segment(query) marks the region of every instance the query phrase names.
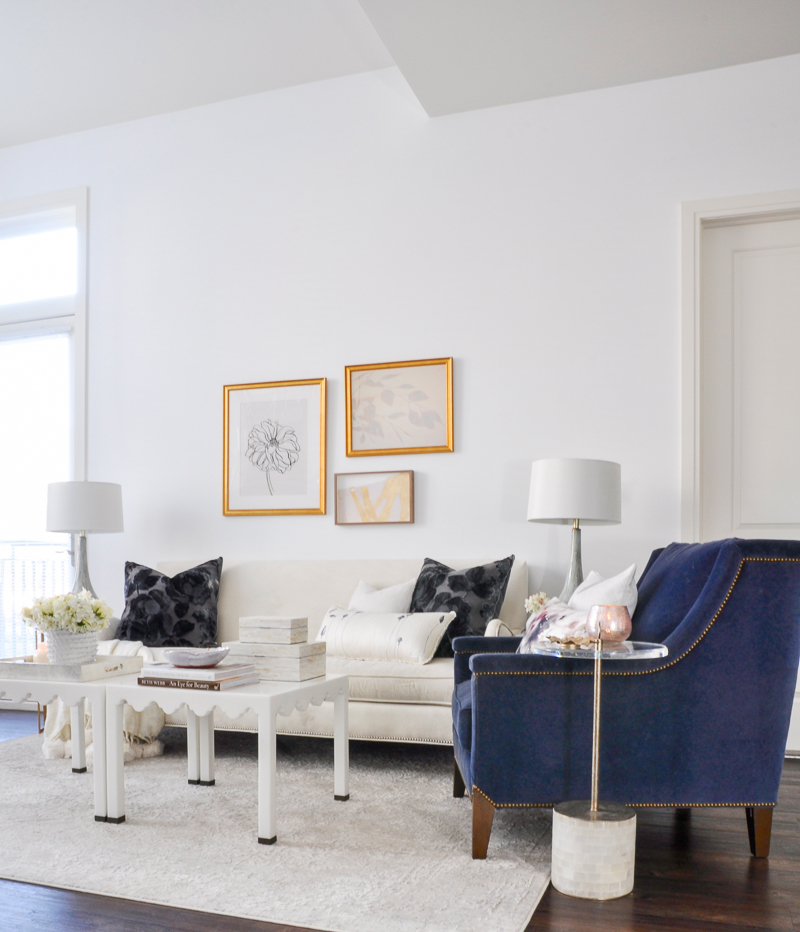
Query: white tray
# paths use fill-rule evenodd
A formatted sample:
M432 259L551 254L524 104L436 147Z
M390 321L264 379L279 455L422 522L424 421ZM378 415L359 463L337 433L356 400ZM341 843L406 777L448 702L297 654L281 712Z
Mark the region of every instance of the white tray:
M110 656L98 657L95 662L84 664L67 664L33 663L32 656L17 658L0 659L0 679L85 682L141 672L144 658L133 656Z

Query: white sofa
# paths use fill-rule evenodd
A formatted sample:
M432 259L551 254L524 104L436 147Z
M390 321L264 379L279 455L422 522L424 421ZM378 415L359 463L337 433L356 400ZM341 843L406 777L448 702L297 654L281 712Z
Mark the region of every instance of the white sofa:
M238 618L253 615L307 616L310 640L314 640L327 610L334 606L346 607L360 579L379 589L417 577L423 560L364 560L360 561L268 561L224 562L220 588L218 642L238 639ZM349 735L355 739L452 744L451 703L453 684L453 658L437 658L426 664L327 658L328 673L347 673L350 677ZM332 737L332 707L325 703L278 719L278 733ZM528 593L527 563L515 560L500 617L513 632L521 632L525 623L524 601ZM256 730L256 718L251 712L234 721L217 712L214 726L223 729ZM172 576L203 561L160 562L157 570ZM458 569L491 562L487 560L443 561ZM185 719L179 713L167 717L167 724L185 724Z

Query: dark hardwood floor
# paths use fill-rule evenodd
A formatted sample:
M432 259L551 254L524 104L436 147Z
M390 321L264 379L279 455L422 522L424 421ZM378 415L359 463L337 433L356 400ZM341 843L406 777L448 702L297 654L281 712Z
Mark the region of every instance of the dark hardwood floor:
M757 860L750 856L744 811L739 809L638 810L635 886L631 895L613 901L595 902L566 897L549 886L526 931L581 932L714 932L733 930L768 932L800 932L800 760L785 761L778 804L774 812L770 858Z
M667 810L641 810L638 815L636 881L632 895L603 903L565 897L549 887L526 932L666 932L725 932L800 932L800 760L789 760L784 767L779 804L774 814L771 855L766 861L750 858L743 810L693 810L689 815ZM297 928L157 906L0 880L0 928L5 932L199 932L311 932ZM36 732L36 714L0 710L0 741ZM492 932L491 917L486 916L486 932Z

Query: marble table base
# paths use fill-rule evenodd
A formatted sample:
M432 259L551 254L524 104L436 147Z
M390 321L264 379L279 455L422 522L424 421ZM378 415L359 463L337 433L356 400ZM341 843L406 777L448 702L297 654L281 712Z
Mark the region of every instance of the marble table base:
M589 801L572 801L556 805L553 814L552 849L552 883L556 890L566 895L601 900L616 898L630 893L633 887L635 856L636 814L632 809L613 803L599 803L598 812L591 812Z

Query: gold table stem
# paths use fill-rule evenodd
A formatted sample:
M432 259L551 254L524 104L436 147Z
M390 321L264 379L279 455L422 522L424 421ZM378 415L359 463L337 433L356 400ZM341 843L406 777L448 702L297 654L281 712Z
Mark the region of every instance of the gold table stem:
M592 754L591 795L590 812L598 812L599 766L600 711L601 685L601 657L599 652L602 648L602 641L598 639L595 645L596 649L594 661L594 688L593 711Z

